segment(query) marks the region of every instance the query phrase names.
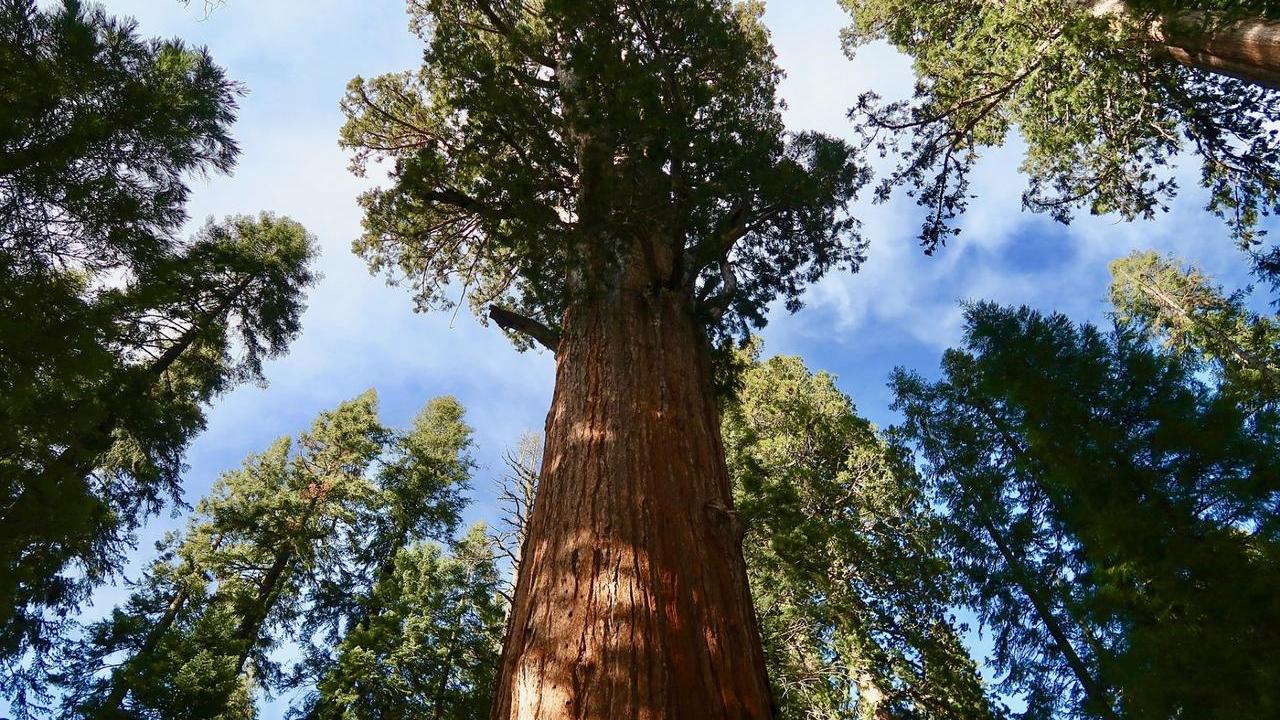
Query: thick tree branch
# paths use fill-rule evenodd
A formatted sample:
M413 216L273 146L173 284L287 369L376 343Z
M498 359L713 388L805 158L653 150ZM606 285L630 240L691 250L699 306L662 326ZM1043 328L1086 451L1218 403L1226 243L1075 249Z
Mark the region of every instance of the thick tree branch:
M719 263L723 266L735 244L752 231L757 223L767 219L782 209L782 204L774 204L753 211L748 201L741 201L721 224L719 232L713 237L705 239L694 247L691 257L691 261L685 271L685 282L691 287L703 270L713 263Z
M539 321L516 313L494 304L490 304L488 315L497 325L506 331L526 335L554 353L557 351L560 341L559 334Z
M452 188L444 188L440 190L427 192L423 196L424 200L452 206L470 212L478 214L491 210L490 206L462 192Z
M712 322L717 322L724 316L731 304L737 291L738 284L736 275L733 270L732 263L727 260L720 260L721 281L721 291L714 296L704 299L700 305Z

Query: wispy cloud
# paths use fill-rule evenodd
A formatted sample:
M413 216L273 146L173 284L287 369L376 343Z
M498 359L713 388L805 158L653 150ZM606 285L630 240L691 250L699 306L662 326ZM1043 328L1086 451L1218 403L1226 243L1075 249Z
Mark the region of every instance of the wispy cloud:
M492 512L489 477L500 470L500 455L526 428L541 429L550 397L554 366L548 354L517 354L494 328L484 329L464 311L458 315L414 315L407 293L371 276L348 248L361 229L355 197L369 182L350 177L335 138L342 119L336 106L348 78L414 67L422 51L396 2L378 3L343 0L231 0L206 18L199 0L186 7L174 0L108 0L109 11L138 16L143 34L180 37L205 46L248 88L236 132L245 152L235 175L198 181L191 209L194 218L271 209L302 221L322 241L324 281L313 290L302 335L288 356L266 365L268 388L243 387L221 398L209 413L209 428L190 449L187 498L197 500L219 474L276 437L303 429L315 414L372 386L379 391L386 420L403 425L431 396L448 393L460 397L478 431L480 461L488 468L477 481L477 516ZM764 335L769 352L804 352L812 365L835 372L866 414L881 423L893 420L884 383L893 365L934 368L941 350L957 341L961 330L957 300L983 298L1064 310L1080 320L1101 320L1108 261L1137 247L1176 251L1234 284L1244 281L1243 264L1216 220L1200 211L1201 195L1185 191L1174 212L1150 223L1122 224L1111 218L1082 218L1068 228L1020 212L1019 145L1012 143L986 155L973 177L974 200L960 237L934 257L925 257L915 242L921 212L904 196L883 205L859 204L856 210L872 243L868 261L856 275L832 275L810 291L807 308L793 317L776 310ZM859 93L871 88L890 98L907 96L913 84L909 62L882 44L864 48L853 62L843 56L836 35L847 19L832 0L772 3L767 16L787 78L782 87L790 126L853 136L845 113ZM147 529L149 538L180 521L160 517ZM119 589L100 595L100 608L119 598Z

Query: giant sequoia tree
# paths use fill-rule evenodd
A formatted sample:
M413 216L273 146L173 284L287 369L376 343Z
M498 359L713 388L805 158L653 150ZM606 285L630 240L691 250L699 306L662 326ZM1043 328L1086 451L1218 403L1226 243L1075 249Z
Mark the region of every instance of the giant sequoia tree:
M769 692L742 559L740 525L733 510L711 377L711 337L734 335L763 320L767 303L779 298L795 308L804 284L835 267L856 267L863 247L844 208L866 177L848 145L825 136L785 132L775 91L779 76L757 3L699 0L564 1L424 0L411 3L412 25L427 43L422 69L352 82L344 106L350 118L341 135L361 170L369 160L391 159L392 185L364 196L366 233L355 247L372 265L411 285L419 308L441 308L464 296L524 343L534 340L557 352L557 378L539 490L528 529L493 712L494 718L764 718L770 714Z
M845 36L849 52L871 40L884 39L914 58L918 82L914 99L885 105L873 94L864 95L851 113L871 142L901 155L901 164L878 188L881 199L902 185L929 211L920 239L930 252L957 231L952 222L968 203L968 175L983 148L1001 145L1015 126L1028 147L1022 169L1031 179L1022 204L1066 222L1078 207L1097 213L1115 212L1128 219L1153 216L1174 196L1178 186L1169 165L1182 151L1199 157L1202 183L1210 191L1209 209L1227 220L1237 240L1247 247L1256 243L1259 218L1280 208L1280 142L1266 124L1280 114L1280 7L1269 1L1199 0L953 0L945 3L910 0L841 0L855 20Z

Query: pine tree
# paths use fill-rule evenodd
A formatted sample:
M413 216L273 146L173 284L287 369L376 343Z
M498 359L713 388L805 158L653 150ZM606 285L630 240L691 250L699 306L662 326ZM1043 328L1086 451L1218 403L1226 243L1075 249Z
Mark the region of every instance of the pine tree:
M1149 218L1165 207L1179 189L1169 166L1181 152L1199 156L1202 184L1210 193L1209 210L1226 219L1235 238L1247 249L1259 242L1258 220L1280 208L1280 139L1268 129L1271 119L1280 116L1280 8L1273 1L1239 2L1228 0L949 0L841 0L855 20L846 33L847 51L882 38L913 58L918 82L914 99L884 105L874 93L862 96L851 113L869 143L901 156L900 166L883 180L877 192L881 200L903 185L929 213L919 239L930 253L959 230L952 224L970 200L968 176L983 149L1002 145L1015 125L1027 147L1021 170L1031 178L1022 205L1065 222L1081 207L1098 214L1115 212L1127 219Z
M468 487L475 464L471 456L472 432L463 420L463 407L451 396L433 399L417 418L410 432L389 437L377 474L377 493L336 530L344 556L321 570L309 592L307 618L302 635L315 639L292 684L316 684L320 692L309 698L304 712L308 718L340 718L368 710L364 700L324 688L352 680L347 654L386 627L401 627L416 604L411 598L390 597L409 580L403 573L440 574L434 543L451 541L464 503L462 492ZM382 697L383 713L412 712L409 705L394 706L395 687L368 691ZM376 678L361 679L361 687L376 688Z
M242 469L225 474L201 503L186 537L169 542L172 549L154 564L128 605L89 629L80 647L73 649L61 680L67 687L66 712L86 718L253 718L253 698L257 688L277 686L283 677L269 654L298 622L305 587L320 567L341 560L333 528L352 519L360 506L378 493L365 475L382 450L386 435L376 416L376 396L369 392L322 415L295 443L283 437L264 453L247 458ZM111 657L125 657L112 668Z
M998 715L949 615L953 594L951 571L937 548L938 528L908 454L881 437L825 373L811 373L797 357L776 357L750 365L725 416L724 432L753 595L760 614L770 672L780 706L780 719L994 718Z
M491 543L482 524L474 526L446 555L439 544L418 542L398 550L391 571L380 577L369 599L378 609L346 634L336 649L335 663L318 685L318 699L307 717L355 719L422 717L434 720L481 720L488 717L498 665L506 606L498 594L501 582Z
M766 305L778 298L796 308L803 286L831 269L857 266L863 247L845 207L867 177L847 144L815 133L785 133L775 92L780 75L756 3L703 0L497 2L493 0L428 0L410 3L412 25L427 45L421 70L352 81L343 104L349 119L341 135L360 172L371 159L391 159L391 184L363 196L365 233L355 246L374 268L410 284L420 309L449 307L456 292L527 345L537 342L557 352L557 379L537 500L530 519L492 718L765 718L772 706L732 506L712 379L709 338L738 335L763 322Z
M188 173L231 170L239 151L229 134L241 88L227 79L205 50L188 48L180 42L139 39L134 21L111 18L102 8L71 0L41 10L34 0L3 0L0 4L0 91L7 109L0 121L0 244L5 264L17 274L39 276L54 269L95 274L109 270L138 271L173 248L175 231L185 219Z
M1025 695L1028 716L1261 718L1275 715L1280 617L1280 565L1275 530L1280 491L1275 434L1248 421L1248 413L1228 394L1203 384L1187 359L1153 347L1129 328L1109 333L1030 310L977 305L968 308L965 347L945 354L942 380L934 383L900 370L895 379L899 407L907 417L903 432L919 447L933 491L947 511L946 548L967 577L971 602L995 633L995 665L1005 675L1004 690Z

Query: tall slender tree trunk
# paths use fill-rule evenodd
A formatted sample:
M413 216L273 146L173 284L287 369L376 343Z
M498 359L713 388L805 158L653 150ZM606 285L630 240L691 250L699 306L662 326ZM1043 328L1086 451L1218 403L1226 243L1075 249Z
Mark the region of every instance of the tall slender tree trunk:
M296 536L283 538L273 557L273 562L258 585L258 591L253 602L241 618L234 635L240 646L236 667L237 676L242 672L254 648L261 639L262 631L271 612L279 601L282 588L298 557L299 543L304 540L311 522L323 503L328 500L329 483L321 475L308 487L308 502L296 525ZM306 539L306 542L318 542L320 538Z
M149 657L158 646L160 641L173 624L186 602L188 596L185 588L178 591L167 606L165 612L157 623L148 633L143 643L128 663L113 673L110 692L102 706L105 717L115 717L119 714L124 701L132 687L128 675L129 665L141 658Z
M114 671L111 680L111 689L102 706L105 717L115 717L119 714L125 699L132 688L128 671L133 664L144 658L148 659L155 651L186 605L189 595L189 588L185 584L178 588L166 606L165 611L146 635L143 642L129 660ZM218 535L212 544L212 551L217 551L222 542L222 536ZM192 573L197 571L191 567Z
M1210 13L1187 11L1156 17L1145 26L1145 39L1159 47L1178 63L1209 72L1233 77L1269 88L1280 89L1280 22L1262 17L1222 20ZM1092 0L1091 12L1100 17L1133 17L1136 13L1127 0Z
M242 672L253 650L261 639L261 633L267 619L279 598L280 587L296 556L291 540L285 540L281 549L277 551L272 564L259 585L258 592L253 603L241 619L234 636L240 646L236 667L237 676Z
M496 720L745 720L771 717L771 697L741 549L741 527L734 512L710 370L706 333L695 319L686 293L661 287L661 283L634 283L576 305L567 313L558 352L556 389L547 421L544 463L521 561L492 718Z
M974 509L980 523L1013 573L1021 589L1031 603L1042 623L1085 691L1093 711L1110 720L1120 720L1113 706L1113 693L1108 686L1095 677L1072 643L1067 632L1053 611L1048 599L1037 582L1032 578L997 527L981 509Z

